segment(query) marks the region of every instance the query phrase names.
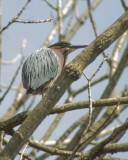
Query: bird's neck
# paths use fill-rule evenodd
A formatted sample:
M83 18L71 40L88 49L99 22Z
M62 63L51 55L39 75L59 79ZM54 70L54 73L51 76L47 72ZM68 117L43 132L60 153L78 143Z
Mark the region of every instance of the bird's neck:
M57 56L59 61L58 60L60 68L60 72L61 72L66 62L67 58L67 54L64 54L61 50L61 52L57 50L54 49L54 51Z

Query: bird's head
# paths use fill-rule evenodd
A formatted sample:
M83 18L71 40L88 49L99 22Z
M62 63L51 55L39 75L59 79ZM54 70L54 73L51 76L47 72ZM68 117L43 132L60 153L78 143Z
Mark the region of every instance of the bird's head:
M80 48L84 48L88 46L86 45L72 45L71 43L63 41L59 42L58 42L54 44L49 46L48 48L50 48L59 52L60 52L65 56L66 56L73 51Z

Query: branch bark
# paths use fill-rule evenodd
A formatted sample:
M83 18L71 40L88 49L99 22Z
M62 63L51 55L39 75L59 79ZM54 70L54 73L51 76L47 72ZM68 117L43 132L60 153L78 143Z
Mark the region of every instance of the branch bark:
M70 103L62 105L56 105L53 109L51 113L52 114L59 113L63 113L69 111L75 110L77 109L81 109L88 108L89 104L89 102L87 101L81 101L83 102ZM110 107L114 105L121 104L119 105L124 104L128 104L128 97L114 97L116 98L102 99L93 101L93 107L98 108L96 107L101 108L108 106L110 106Z

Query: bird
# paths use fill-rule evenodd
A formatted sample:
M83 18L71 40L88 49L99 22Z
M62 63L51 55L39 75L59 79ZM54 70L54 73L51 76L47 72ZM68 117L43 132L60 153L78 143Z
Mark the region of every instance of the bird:
M61 41L47 47L43 47L35 51L27 58L23 64L22 69L22 79L23 87L27 90L26 92L27 94L38 95L38 94L43 96L46 91L53 82L55 81L62 71L66 63L67 57L71 52L77 49L87 47L87 45L73 45L70 43L65 41Z

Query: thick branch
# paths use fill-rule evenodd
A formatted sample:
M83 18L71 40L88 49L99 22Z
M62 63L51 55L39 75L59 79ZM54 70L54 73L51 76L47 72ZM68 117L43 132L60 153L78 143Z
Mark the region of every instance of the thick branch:
M27 112L23 112L21 113L20 113L13 117L8 119L8 120L0 122L0 130L6 130L4 131L14 128L16 126L21 124L26 118L31 113ZM84 102L69 103L62 105L57 105L55 106L50 114L63 113L68 111L72 111L77 109L81 109L88 108L89 104L89 102L87 101L82 101ZM124 104L128 104L128 97L115 97L117 98L102 99L94 101L93 102L93 107L96 107L101 108L106 106L110 106L110 107L114 105L120 104L120 105Z
M71 103L65 104L60 106L60 105L55 106L52 111L51 113L53 114L56 113L61 113L74 110L78 109L82 109L87 108L89 107L89 103L88 101L85 101L81 102ZM102 108L106 106L111 106L119 104L121 105L122 104L128 104L128 97L114 97L116 98L102 99L93 101L93 107L95 107Z
M8 131L21 124L26 118L29 114L31 112L24 112L20 113L9 119L5 121L1 122L0 123L0 131L3 130L8 132Z
M44 151L53 155L59 155L68 156L72 154L72 151L62 150L59 149L55 147L49 147L45 145L35 141L31 140L29 140L29 144L30 146L39 150L40 150ZM123 152L127 152L128 150L128 143L118 143L120 144L115 143L113 144L107 144L103 149L103 153L110 153ZM77 156L82 156L80 152L78 152L74 155ZM82 154L84 155L83 156L87 154L86 152Z
M121 16L116 22L117 23L115 23L106 30L106 31L96 38L96 40L91 43L86 49L73 60L73 63L77 69L78 70L82 72L85 67L92 62L93 62L98 55L107 48L120 36L128 29L128 16L127 18L128 11L123 15L123 19Z

